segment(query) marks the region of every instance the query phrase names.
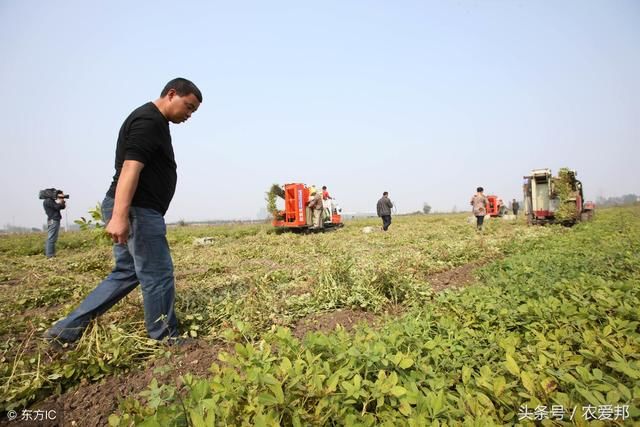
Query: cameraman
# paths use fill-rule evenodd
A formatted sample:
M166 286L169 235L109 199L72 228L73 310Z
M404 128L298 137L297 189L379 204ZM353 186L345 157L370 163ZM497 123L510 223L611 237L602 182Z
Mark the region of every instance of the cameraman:
M53 258L55 255L55 247L58 237L60 226L60 222L62 217L60 211L66 207L64 191L57 190L55 195L56 199L48 198L44 200L43 205L47 218L47 225L48 233L45 245L45 254L47 258Z

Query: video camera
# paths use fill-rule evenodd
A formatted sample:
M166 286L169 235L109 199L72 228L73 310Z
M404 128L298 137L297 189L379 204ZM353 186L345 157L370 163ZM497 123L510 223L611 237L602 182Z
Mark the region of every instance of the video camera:
M40 190L39 193L39 199L51 199L56 200L57 198L58 191L62 191L54 188L47 188L49 189ZM69 199L69 195L68 194L64 194L63 198L65 199Z

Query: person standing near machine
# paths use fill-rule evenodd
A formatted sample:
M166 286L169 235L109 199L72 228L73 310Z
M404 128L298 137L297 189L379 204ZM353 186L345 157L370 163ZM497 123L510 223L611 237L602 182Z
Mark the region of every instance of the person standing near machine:
M308 207L312 210L313 225L312 226L313 229L322 229L324 224L323 223L323 203L322 194L315 189L313 186L309 193L310 198L308 203Z
M472 207L474 216L476 217L477 223L477 230L482 232L484 217L487 213L486 207L489 200L484 196L483 191L483 187L477 187L477 192L471 199L470 203Z
M323 213L324 219L325 220L330 220L331 218L332 211L331 206L331 198L328 191L326 186L322 186Z
M513 214L517 217L519 209L519 203L515 200L517 199L513 199L511 203L511 206Z

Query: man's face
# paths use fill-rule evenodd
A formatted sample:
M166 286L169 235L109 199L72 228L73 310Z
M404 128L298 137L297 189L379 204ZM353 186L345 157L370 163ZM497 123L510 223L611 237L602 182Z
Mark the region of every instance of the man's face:
M192 114L196 111L200 105L200 103L194 94L190 94L185 96L181 96L175 93L170 91L169 95L170 105L167 115L168 120L176 124L184 122L190 118Z

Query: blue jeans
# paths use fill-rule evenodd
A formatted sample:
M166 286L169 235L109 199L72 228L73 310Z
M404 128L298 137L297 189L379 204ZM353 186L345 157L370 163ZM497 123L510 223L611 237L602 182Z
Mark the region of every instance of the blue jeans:
M60 220L51 220L51 219L47 221L47 228L48 232L47 239L45 243L45 255L49 258L55 256L56 248L55 248L58 237L60 226Z
M113 250L115 265L112 271L84 300L75 310L47 331L46 336L50 338L57 338L64 341L74 341L80 338L83 331L91 320L105 312L132 291L140 283L143 297L145 324L149 337L159 340L168 337L178 337L177 322L174 310L175 289L174 285L173 264L166 236L166 227L163 216L154 209L131 207L129 214L130 230L127 244L113 244ZM104 222L110 221L114 204L113 198L106 196L101 206Z

